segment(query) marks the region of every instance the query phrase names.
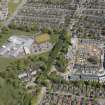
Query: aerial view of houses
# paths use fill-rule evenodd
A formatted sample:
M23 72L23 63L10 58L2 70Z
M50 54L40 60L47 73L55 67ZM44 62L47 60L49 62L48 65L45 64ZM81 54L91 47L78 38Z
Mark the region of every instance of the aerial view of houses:
M105 105L105 0L0 0L0 105Z
M3 20L7 18L8 14L8 0L1 0L0 5L0 20Z

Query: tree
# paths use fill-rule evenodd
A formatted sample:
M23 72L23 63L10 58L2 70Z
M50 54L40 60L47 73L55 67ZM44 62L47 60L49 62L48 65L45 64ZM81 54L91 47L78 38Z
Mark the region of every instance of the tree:
M84 85L84 81L81 80L80 82L81 88L82 93L83 93Z
M17 27L15 22L12 22L9 26L10 29L16 29Z
M56 72L52 72L49 76L48 74L47 77L52 83L60 83L60 85L63 81L63 78L61 76L57 75L57 73Z
M5 26L2 28L2 33L8 33L9 32L9 28Z
M105 84L103 82L102 86L105 91Z
M84 81L84 82L86 89L86 96L87 94L87 89L89 85L89 81Z
M45 73L40 73L37 77L35 81L36 83L46 87L50 84L49 83L47 77Z
M78 81L72 81L73 89L73 93L74 95L74 90L77 85L78 87Z
M19 81L16 71L9 67L8 67L6 71L4 71L0 72L0 80L2 80L2 82L0 82L0 94L1 92L0 97L0 104L5 105L19 105L17 104L22 105L29 105L30 99L30 98L29 94L26 93L26 89L23 87L21 82Z
M35 22L32 24L31 25L31 31L35 31L37 28L37 26Z

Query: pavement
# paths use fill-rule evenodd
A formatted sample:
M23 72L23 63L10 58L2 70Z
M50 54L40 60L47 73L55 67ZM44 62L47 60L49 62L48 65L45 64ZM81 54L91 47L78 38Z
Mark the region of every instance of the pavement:
M101 105L105 105L105 99L98 99L98 103Z

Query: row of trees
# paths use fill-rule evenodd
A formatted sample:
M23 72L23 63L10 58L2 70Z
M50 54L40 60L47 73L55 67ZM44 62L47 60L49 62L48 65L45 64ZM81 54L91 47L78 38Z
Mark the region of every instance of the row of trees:
M52 65L54 65L58 68L56 69L59 70L59 71L64 73L66 70L66 69L68 62L65 58L65 54L67 53L68 49L68 48L71 44L70 41L71 37L70 33L66 32L64 30L60 33L62 34L60 35L57 43L55 43L55 44L51 52L50 52L48 61L47 66L47 70L49 71Z
M20 24L20 26L18 23L18 25L14 22L12 22L9 26L10 29L14 29L28 32L34 31L39 29L38 28L36 24L37 23L27 24L22 24L24 25Z
M68 62L65 58L66 53L67 54L69 46L71 45L70 40L71 40L71 36L70 33L66 32L65 31L63 36L60 36L60 40L62 40L63 41L61 45L62 47L57 57L56 58L55 66L59 69L57 70L63 73L66 72L67 68L66 70L68 63Z
M91 95L95 98L98 98L100 96L96 95L98 93L99 95L100 92L105 95L105 91L104 93L105 89L105 84L104 83L100 83L97 81L81 81L83 80L79 81L67 81L58 75L54 72L53 73L52 72L50 76L49 74L49 78L48 76L49 80L53 83L51 84L55 84L59 85L60 88L60 85L64 85L65 87L70 86L72 88L72 92L70 91L72 94L77 95L78 92L78 95L81 94L81 91L83 95L87 97L90 96L91 92L93 94Z
M9 66L5 71L1 71L0 73L0 77L2 81L1 83L0 81L0 92L1 90L0 94L1 92L0 97L0 104L5 105L19 105L17 104L22 105L29 105L30 103L30 97L27 93L24 87L20 81L19 80L17 74L18 76L17 72L18 71L16 71L12 68Z
M39 27L37 23L35 22L28 24L29 23L24 24L20 24L13 22L10 24L9 24L8 28L18 30L29 32L36 31L41 31L43 33L47 33L51 35L54 34L60 34L63 29L64 28L54 27L56 28L52 27L54 28L49 27L45 26L47 27Z
M39 0L39 2L40 2L48 4L57 4L55 5L59 4L63 4L65 0ZM33 1L34 3L34 0Z
M47 86L49 86L51 81L59 82L60 79L62 82L61 78L63 77L61 77L55 73L53 77L53 73L52 75L51 71L52 73L51 69L52 65L56 65L54 66L58 69L56 70L63 73L66 72L66 69L68 62L65 58L65 54L67 53L68 49L69 46L71 45L70 40L71 36L70 33L66 32L63 30L59 32L60 36L59 34L59 38L58 40L55 44L53 48L50 52L47 60L45 61L43 62L45 62L44 65L41 66L42 72L38 75L36 80L35 82L42 85ZM51 76L50 74L51 72Z
M40 57L34 56L29 56L26 58L17 60L12 63L8 66L6 70L0 72L0 94L1 92L0 97L0 104L5 105L31 105L31 99L32 95L31 97L32 94L28 94L24 84L18 79L18 74L26 70L31 66L33 66L37 63L41 64L40 63L40 62L45 61L44 57L38 56Z
M92 93L93 97L97 98L99 96L96 96L97 92L99 95L100 90L103 94L105 90L105 84L104 83L100 83L97 81L69 81L70 82L67 84L72 84L73 86L73 88L78 87L78 90L81 90L81 93L82 91L85 96L89 96L92 91L93 93L93 95ZM74 91L73 92L74 94Z

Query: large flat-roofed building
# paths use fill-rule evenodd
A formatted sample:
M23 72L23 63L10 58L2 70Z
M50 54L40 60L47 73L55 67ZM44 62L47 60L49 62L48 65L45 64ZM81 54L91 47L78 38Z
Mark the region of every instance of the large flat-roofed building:
M81 72L79 73L90 74L97 74L97 73L102 67L102 57L104 53L101 43L101 42L90 39L79 39L78 44L78 48L77 52L76 57L74 68L75 70L76 68L78 73Z
M70 74L70 79L74 79L78 78L78 80L98 80L96 81L100 80L100 76L99 75L100 73L103 74L100 72L104 71L103 65L104 59L104 47L103 42L99 41L99 40L97 41L93 39L80 39L78 38L77 48L75 52L75 60L73 66L73 70L71 71L75 71Z
M3 45L0 49L0 55L8 56L17 57L27 54L27 51L29 53L31 49L32 45L34 41L34 39L30 37L24 36L19 37L17 36L11 36L8 40L6 44ZM27 49L29 50L26 50Z
M43 53L49 51L53 48L53 46L50 42L50 36L47 34L43 34L39 35L35 36L37 37L31 36L11 36L5 44L0 47L0 55L7 57L16 57L14 58L23 57L25 55L34 54L38 54Z

